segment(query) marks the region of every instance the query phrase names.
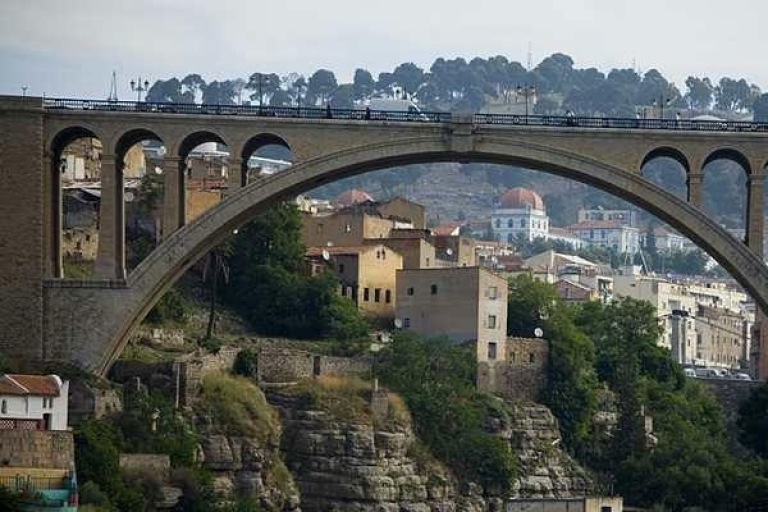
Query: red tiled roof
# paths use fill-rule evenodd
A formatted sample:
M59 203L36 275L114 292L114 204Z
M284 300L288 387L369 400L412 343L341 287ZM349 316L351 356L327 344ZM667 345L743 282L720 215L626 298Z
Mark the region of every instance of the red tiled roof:
M52 396L56 397L60 395L59 383L55 377L51 376L8 374L0 376L0 394L9 395L24 395L47 396Z
M444 225L437 226L432 229L433 234L437 236L452 236L455 231L461 227L457 224L446 224Z
M521 187L517 187L507 191L499 197L499 203L500 207L506 209L522 209L527 206L539 210L545 210L545 206L541 197L535 192L529 189Z
M367 192L357 189L351 189L342 193L336 197L335 202L339 205L346 207L369 201L373 201L373 199Z

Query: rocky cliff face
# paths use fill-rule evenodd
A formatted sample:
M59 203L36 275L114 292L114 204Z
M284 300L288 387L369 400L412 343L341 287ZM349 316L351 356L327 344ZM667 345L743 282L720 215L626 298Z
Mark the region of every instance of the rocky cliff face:
M375 428L371 423L334 420L326 411L309 409L300 399L273 392L268 394L269 401L280 410L284 432L281 443L286 462L301 492L302 507L304 511L406 512L454 511L479 512L487 510L501 510L501 502L495 503L496 507L489 508L478 492L459 494L455 481L445 468L435 464L428 470L417 461L414 453L415 439L409 425L385 429Z
M271 512L299 512L299 492L281 457L280 448L281 430L277 414L268 404L261 390L245 379L218 375L204 379L202 395L193 403L200 437L199 457L205 469L211 472L214 478L214 488L223 498L231 500L237 497L247 497L257 502L263 510Z
M513 485L513 497L528 498L544 497L549 498L564 498L591 495L594 491L594 483L585 470L560 447L560 434L557 420L546 406L535 404L515 404L510 407L510 415L508 419L495 421L494 429L510 443L512 451L518 459L519 469L519 477Z
M299 511L299 496L292 479L279 456L279 450L277 446L264 445L255 438L212 433L208 433L201 438L201 454L204 467L213 473L215 490L226 497L243 496L251 496L256 498L264 509L270 511Z

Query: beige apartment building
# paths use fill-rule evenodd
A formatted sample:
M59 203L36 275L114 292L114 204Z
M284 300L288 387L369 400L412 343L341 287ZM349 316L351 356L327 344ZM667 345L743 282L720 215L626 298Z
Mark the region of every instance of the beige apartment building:
M363 245L366 239L380 239L388 237L395 227L392 220L376 215L372 215L351 210L345 210L328 215L315 216L304 213L302 220L302 241L305 246L310 247L341 246L346 247Z
M695 321L697 340L697 363L701 365L734 368L746 368L748 358L747 333L750 327L749 323L739 314L723 309L700 305L699 304Z
M397 292L396 316L402 328L426 337L446 336L455 342L476 341L479 362L505 358L507 315L507 283L505 279L483 268L477 267L454 267L401 270L397 272L396 288Z
M365 240L366 244L373 244L382 243L399 253L403 258L403 269L413 269L432 268L437 265L436 258L435 247L424 238L402 237L395 236L393 232L393 236L383 239L369 239Z
M396 293L395 295L396 273L403 268L403 259L400 254L381 244L343 247L339 246L327 247L313 247L308 249L307 256L317 266L324 265L335 273L341 284L340 294L352 300L363 313L372 317L384 320L392 320L395 316Z

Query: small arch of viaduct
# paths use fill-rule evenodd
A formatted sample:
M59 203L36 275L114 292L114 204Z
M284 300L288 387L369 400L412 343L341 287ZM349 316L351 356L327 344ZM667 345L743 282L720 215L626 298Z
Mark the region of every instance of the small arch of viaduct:
M680 231L715 258L750 292L762 308L768 310L768 268L762 262L762 187L763 165L749 165L764 159L748 158L727 145L692 146L693 151L636 136L625 148L578 143L579 138L552 137L529 129L526 133L488 130L475 126L453 125L436 127L407 127L404 134L392 129L351 142L344 128L323 138L324 127L313 127L321 142L311 145L300 135L294 138L289 130L252 129L236 133L187 127L179 131L141 128L165 141L169 166L166 173L180 187L170 195L180 195L183 187L178 164L196 144L213 140L227 145L235 163L241 165L255 149L265 144L287 145L299 157L292 167L269 178L247 185L239 179L229 179L234 192L186 227L179 218L161 244L122 283L106 282L99 286L76 286L61 278L46 281L45 351L48 358L71 360L88 369L103 374L122 351L132 331L161 296L186 269L235 230L272 205L329 182L370 171L409 164L447 161L496 163L520 166L563 176L600 188L651 212ZM751 250L699 210L694 199L686 202L641 177L642 166L658 157L671 157L681 163L688 173L689 196L698 183L694 177L714 158L741 156L750 175L751 197L760 186L760 200L754 197L749 204L759 210L761 221L749 229ZM89 306L89 314L101 321L99 328L89 330L72 324L62 330L59 319L71 317L73 304ZM108 135L115 152L132 130Z

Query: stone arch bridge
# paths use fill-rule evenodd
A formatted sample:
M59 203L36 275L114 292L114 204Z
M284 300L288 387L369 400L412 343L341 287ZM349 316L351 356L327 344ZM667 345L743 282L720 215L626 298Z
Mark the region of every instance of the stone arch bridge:
M753 296L762 310L768 312L768 269L762 259L764 169L768 163L768 125L750 123L443 114L233 106L124 103L9 97L0 97L0 328L0 352L17 361L64 361L103 375L122 351L132 331L165 291L196 261L235 230L272 205L323 184L360 173L406 164L447 161L500 163L526 167L570 178L600 188L639 206L667 222L713 256ZM77 280L63 276L61 258L61 199L59 162L63 148L78 137L96 137L102 141L100 235L95 279ZM122 175L123 157L133 144L150 138L165 144L162 242L135 270L126 274ZM191 149L203 142L225 143L231 153L228 197L188 225L184 225L184 162ZM737 240L702 211L702 173L708 162L723 158L736 160L747 174L747 240ZM268 178L246 184L245 169L249 155L267 143L290 147L295 165ZM685 201L642 177L642 165L658 157L672 157L682 164L687 174L688 195Z

